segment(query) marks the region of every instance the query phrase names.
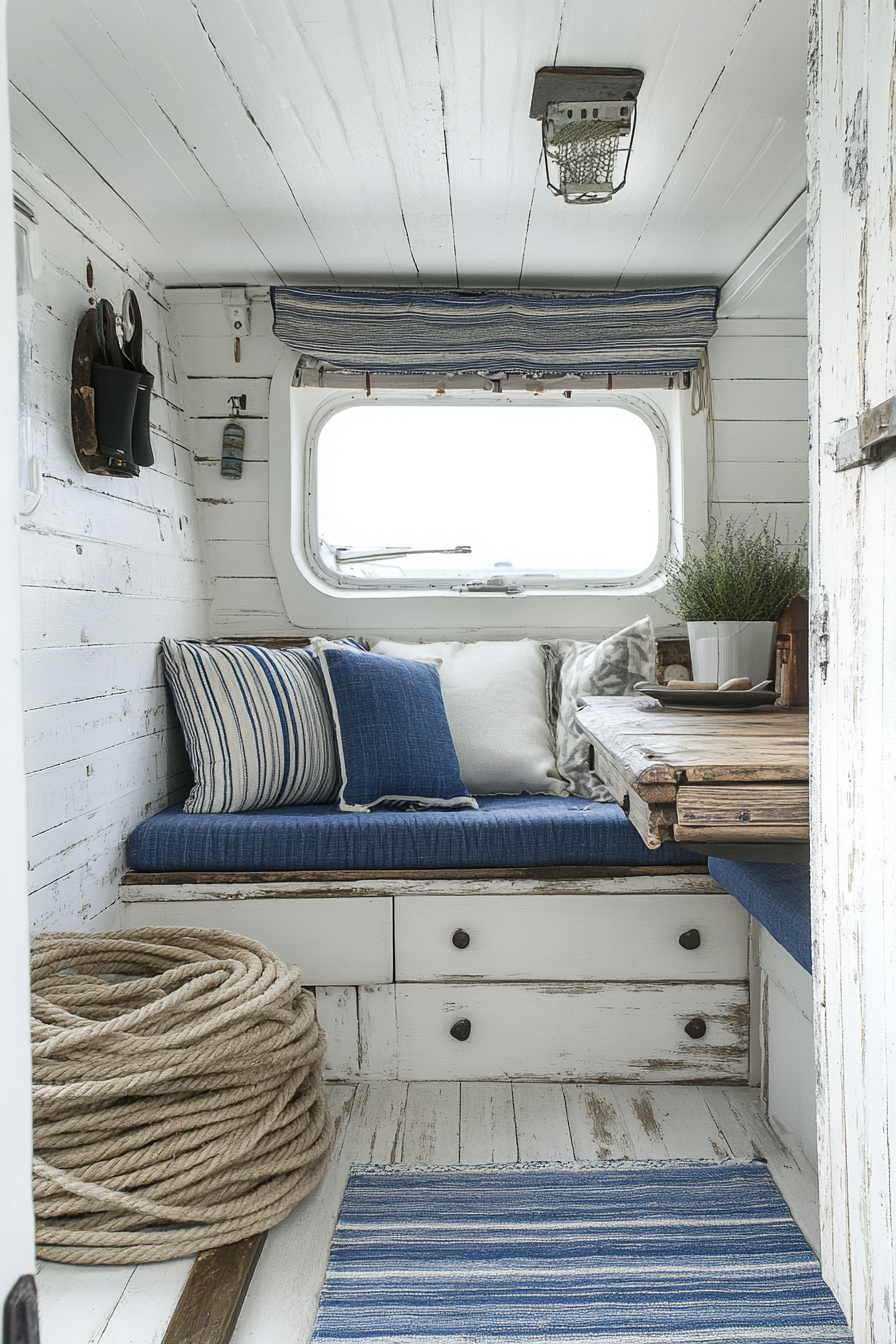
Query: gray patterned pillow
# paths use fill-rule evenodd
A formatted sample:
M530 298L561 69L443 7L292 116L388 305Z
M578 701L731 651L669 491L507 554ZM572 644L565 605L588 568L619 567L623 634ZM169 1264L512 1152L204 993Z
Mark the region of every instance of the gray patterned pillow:
M634 694L633 687L639 681L654 680L656 650L652 619L648 616L597 645L565 639L553 642L561 662L555 680L557 708L556 729L556 751L558 772L567 781L573 795L600 801L613 801L613 796L588 767L589 743L574 717L579 697L602 695L617 696Z

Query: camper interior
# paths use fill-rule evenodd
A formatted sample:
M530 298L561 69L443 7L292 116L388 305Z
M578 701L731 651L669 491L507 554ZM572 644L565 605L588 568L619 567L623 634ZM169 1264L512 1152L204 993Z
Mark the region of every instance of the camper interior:
M651 1159L764 1159L860 1344L896 1339L896 1280L888 1118L896 1077L889 1017L896 932L886 897L894 715L886 690L896 627L886 581L893 367L894 13L882 0L683 0L114 0L7 0L11 195L4 225L4 397L9 458L4 499L4 839L9 887L3 919L6 1056L3 1292L33 1270L25 939L53 932L199 927L256 939L301 971L328 1039L323 1068L337 1139L322 1183L268 1234L232 1334L235 1344L307 1341L350 1163L476 1164ZM789 700L785 773L745 764L752 744L738 736L731 779L775 795L750 835L742 812L686 814L675 785L616 775L608 726L589 728L561 671L624 631L630 680L693 678L686 630L666 588L670 565L712 525L770 531L811 558L809 701ZM294 661L319 637L318 655L336 718L346 811L322 823L312 797L301 850L256 799L183 810L216 780L199 776L190 724L187 658L236 661L242 644ZM359 650L348 639L428 676L437 661L455 745L463 686L493 685L495 700L463 723L461 811L357 811L373 798L348 778ZM161 1344L189 1276L190 1255L141 1265L36 1262L42 1344ZM132 294L142 315L142 371L151 377L148 463L105 457L84 448L73 353L85 327L135 346ZM555 110L599 101L603 85L536 85L537 71L641 73L620 101L608 167L569 168ZM588 759L586 797L562 772L563 695ZM537 323L556 346L554 363L528 367L519 353ZM549 744L524 694L559 696ZM374 792L415 800L381 770ZM636 653L646 617L660 644ZM646 711L640 750L659 753ZM770 865L787 879L756 894Z

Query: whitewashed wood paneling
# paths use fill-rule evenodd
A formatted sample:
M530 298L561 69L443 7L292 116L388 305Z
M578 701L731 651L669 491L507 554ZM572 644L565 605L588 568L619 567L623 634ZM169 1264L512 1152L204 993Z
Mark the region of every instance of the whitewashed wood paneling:
M887 0L851 5L834 0L816 0L810 37L809 197L810 359L812 548L814 553L811 766L816 1023L819 1081L819 1167L823 1270L850 1314L856 1344L885 1344L896 1337L896 1173L892 1140L896 1102L896 975L896 933L889 807L896 767L896 706L891 690L896 634L894 574L895 460L837 473L832 448L842 431L855 427L858 414L894 395L894 319L896 284L892 206L896 188L896 130L892 110L896 16Z
M816 1077L813 1031L813 978L785 948L760 925L754 924L759 965L758 983L751 990L756 1008L754 1014L757 1029L761 1087L769 1122L788 1147L798 1154L803 1165L815 1169L817 1164Z
M543 1161L568 1161L573 1159L574 1151L568 1121L564 1090L549 1084L534 1082L514 1082L513 1087L513 1099L519 1157L520 1162Z
M758 422L805 421L807 417L806 378L769 380L758 378L748 379L742 375L736 380L713 379L713 392L715 412L719 420L728 420Z
M767 1107L769 1122L789 1146L805 1156L811 1166L817 1163L816 1095L814 1053L813 1022L798 1010L784 988L769 976L763 999L763 1005L767 1020L768 1061L767 1066Z
M676 8L657 0L606 0L597 7L588 0L306 0L299 6L223 0L156 0L150 7L102 0L11 0L9 21L14 142L75 198L92 203L116 235L167 284L259 283L287 279L326 283L595 285L613 288L696 279L724 282L805 188L805 0L785 4L700 0ZM549 194L544 181L540 126L528 116L534 73L543 65L635 66L645 72L629 185L613 205L574 210Z
M669 285L702 276L726 280L805 187L804 143L796 128L803 115L805 5L690 4L674 11L606 5L566 4L557 49L557 65L580 65L583 52L614 52L614 63L646 70L639 102L639 123L629 182L607 221L592 222L589 209L559 211L541 188L534 190L523 277L529 283L579 275L579 257L590 255L598 239L602 255L594 274L617 269L620 287L632 289L645 274ZM781 195L769 196L771 180L780 183Z
M179 731L165 693L157 652L161 635L203 636L208 628L208 602L189 447L177 368L176 334L160 287L82 208L67 199L39 170L19 156L17 188L36 209L44 257L42 274L34 284L31 408L35 447L43 476L43 498L22 527L22 585L23 663L32 924L36 929L114 924L117 881L126 865L125 839L138 822L184 794L190 777ZM129 286L138 293L144 318L146 363L156 377L151 417L156 465L131 482L90 476L80 470L71 441L69 411L71 350L77 325L92 298L106 297L117 307ZM94 287L86 285L87 260L93 264Z
M461 1082L461 1110L460 1163L468 1164L516 1162L518 1158L518 1144L515 1123L512 1085L508 1082L471 1082Z
M417 1084L409 1088L402 1135L401 1159L402 1163L455 1163L459 1162L460 1098L461 1091L459 1082L444 1082L436 1081Z
M758 470L755 461L739 462L717 461L716 479L719 498L731 502L736 501L745 505L750 504L768 505L773 503L806 504L808 473L806 462L774 462L772 470L765 472ZM773 491L775 498L773 502L768 499L768 494Z
M331 878L323 875L313 881L280 881L270 884L252 880L251 874L245 882L210 882L190 883L190 901L251 900L267 897L329 897L417 896L424 900L436 894L448 897L455 895L484 897L538 895L548 898L558 895L585 895L614 896L621 889L630 895L655 894L659 879L655 873L633 877L543 878L501 878L483 877L431 878L418 876L392 877ZM181 883L129 882L121 888L121 900L183 900L184 887ZM674 873L661 876L665 893L702 893L718 895L723 890L710 876L702 874Z
M796 541L808 524L808 386L806 325L799 319L722 318L709 347L713 402L715 462L709 462L710 489L716 518L748 522L752 526L768 520L780 537Z
M324 1078L329 1079L353 1080L359 1078L359 1042L357 997L358 991L356 986L318 986L315 990L317 1019L326 1036L327 1045L323 1065Z
M395 1079L398 1075L398 1035L395 984L359 986L358 993L359 1069L362 1077L369 1079Z
M268 414L270 377L284 349L271 335L272 311L265 291L251 292L251 334L240 341L240 363L234 360L234 343L219 289L168 291L178 331L181 366L185 375L185 399L193 461L197 509L210 582L212 630L217 634L256 636L292 633L275 578L268 539ZM228 480L219 474L223 428L230 418L230 398L241 394L247 397L246 413L241 415L246 433L243 476L238 480Z
M759 245L722 287L719 310L722 317L806 318L807 312L806 239L807 195L804 191L771 229Z

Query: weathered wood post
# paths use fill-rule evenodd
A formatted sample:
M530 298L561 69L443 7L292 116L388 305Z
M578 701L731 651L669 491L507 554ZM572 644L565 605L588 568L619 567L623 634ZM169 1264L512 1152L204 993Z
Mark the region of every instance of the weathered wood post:
M884 1344L896 1338L896 1238L894 1234L896 1131L896 889L889 805L896 775L896 459L886 403L896 392L894 213L896 206L896 14L891 0L813 0L809 44L809 300L812 548L812 812L816 1043L819 1080L819 1151L824 1272L851 1317L857 1344Z

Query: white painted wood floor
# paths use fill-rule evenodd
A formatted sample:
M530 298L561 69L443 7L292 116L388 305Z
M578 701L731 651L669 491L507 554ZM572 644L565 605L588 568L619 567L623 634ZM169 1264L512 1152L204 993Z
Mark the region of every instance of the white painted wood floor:
M338 1124L334 1156L319 1188L270 1233L233 1337L233 1344L306 1344L312 1329L329 1246L351 1162L400 1162L471 1163L617 1158L748 1159L764 1157L795 1218L815 1251L818 1247L817 1181L808 1160L787 1151L763 1119L757 1090L743 1087L649 1086L480 1082L377 1083L329 1086L328 1093ZM160 1344L190 1268L190 1259L137 1267L87 1267L42 1263L38 1276L41 1344Z

